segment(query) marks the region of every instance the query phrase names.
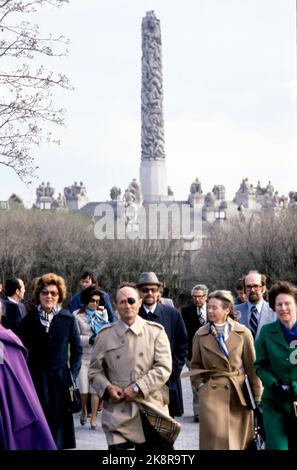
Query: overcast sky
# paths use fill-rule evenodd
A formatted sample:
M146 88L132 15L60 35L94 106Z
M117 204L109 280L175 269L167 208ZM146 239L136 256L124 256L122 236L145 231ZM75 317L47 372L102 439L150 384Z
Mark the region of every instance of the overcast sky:
M0 168L0 199L7 199L12 192L19 194L27 204L34 201L36 187L43 181L50 181L56 189L56 194L75 181L84 181L91 201L106 201L113 185L121 186L123 192L133 178L139 179L141 128L140 114L141 66L141 22L147 11L154 10L161 23L163 54L164 113L165 123L165 145L168 179L177 199L187 199L191 182L198 176L205 194L216 184L225 184L227 199L232 199L243 177L247 177L255 186L259 179L264 187L270 179L280 193L297 190L296 87L296 11L295 0L188 0L176 0L70 0L70 4L59 10L47 7L33 19L46 30L65 34L71 41L69 57L61 59L52 58L50 62L52 68L68 75L75 89L73 92L58 92L55 97L56 104L67 109L66 128L56 128L56 136L61 139L61 146L43 145L34 151L39 169L31 188L27 189L9 169Z

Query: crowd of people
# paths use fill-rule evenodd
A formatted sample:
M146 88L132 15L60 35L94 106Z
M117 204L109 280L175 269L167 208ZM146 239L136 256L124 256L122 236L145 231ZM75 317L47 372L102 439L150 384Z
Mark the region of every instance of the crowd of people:
M6 279L0 302L0 450L71 449L76 447L70 388L76 382L81 398L80 425L85 426L90 418L90 429L97 429L98 411L109 451L133 449L150 452L171 451L182 426L177 420L184 412L181 380L191 380L193 399L193 421L199 424L199 450L247 450L252 448L256 420L263 422L262 433L267 451L293 449L297 417L297 287L286 281L275 282L268 291L266 275L251 270L236 282L234 296L230 291L221 289L210 292L205 284L196 284L191 291L192 303L178 311L171 300L162 296L162 284L154 272L142 272L136 282L123 283L117 287L114 304L105 290L98 286L93 272L85 271L81 276L79 290L65 306L66 288L64 278L54 273L47 273L34 279L32 296L24 302L26 287L21 278Z

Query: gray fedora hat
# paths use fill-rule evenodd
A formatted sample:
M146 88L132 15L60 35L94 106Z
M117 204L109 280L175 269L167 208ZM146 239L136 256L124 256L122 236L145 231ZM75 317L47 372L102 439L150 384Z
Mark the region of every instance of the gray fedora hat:
M153 272L142 272L138 280L137 285L138 287L146 285L156 285L161 286L162 284L158 279L155 273Z

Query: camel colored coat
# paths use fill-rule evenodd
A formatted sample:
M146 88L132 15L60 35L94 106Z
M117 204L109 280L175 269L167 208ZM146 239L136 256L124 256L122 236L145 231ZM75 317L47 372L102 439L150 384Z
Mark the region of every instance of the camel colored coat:
M243 450L250 442L253 435L253 413L246 408L246 402L243 394L244 372L248 375L254 394L255 401L260 401L262 390L262 385L255 373L253 366L255 355L252 333L244 326L228 318L232 326L226 344L229 354L228 358L222 353L214 336L209 333L209 323L198 330L193 338L193 352L191 364L191 369L201 369L209 371L192 376L192 385L198 389L200 408L200 441L199 446L200 450Z
M155 411L163 417L170 418L168 410L168 389L165 384L169 378L171 373L172 361L169 342L163 327L157 323L144 320L138 315L133 325L129 328L120 320L103 328L98 334L95 343L89 371L89 379L99 396L103 397L102 426L105 433L108 445L117 444L128 441L135 443L143 443L145 439L142 426L139 408L144 405ZM133 382L136 382L141 391L133 402L111 403L105 393L107 385L114 384L124 388Z

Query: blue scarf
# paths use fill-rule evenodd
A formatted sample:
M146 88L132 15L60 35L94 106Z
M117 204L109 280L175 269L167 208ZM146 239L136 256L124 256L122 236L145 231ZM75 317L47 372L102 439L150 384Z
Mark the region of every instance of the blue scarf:
M220 349L227 358L228 358L229 355L228 350L226 344L225 334L220 334L217 330L213 322L210 322L209 333L213 335L217 341ZM227 328L229 329L229 333L231 331L232 327L230 322L227 322Z
M284 324L280 322L283 333L285 338L289 345L292 341L296 341L297 339L297 322L295 322L295 323L291 329L287 328Z
M88 322L93 332L93 333L97 335L101 328L110 322L104 318L103 314L99 311L97 310L93 311L89 309L86 306L85 311L86 315L87 313L88 318Z

